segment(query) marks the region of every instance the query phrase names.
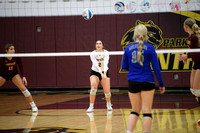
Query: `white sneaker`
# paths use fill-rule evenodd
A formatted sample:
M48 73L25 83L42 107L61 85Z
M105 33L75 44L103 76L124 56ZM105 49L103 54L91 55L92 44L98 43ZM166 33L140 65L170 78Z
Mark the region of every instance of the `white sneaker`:
M37 106L33 106L32 108L32 112L38 112L38 110Z
M94 112L94 111L93 107L89 107L86 111L88 113Z
M113 110L112 105L111 103L107 103L107 105L106 106L108 111L112 111Z

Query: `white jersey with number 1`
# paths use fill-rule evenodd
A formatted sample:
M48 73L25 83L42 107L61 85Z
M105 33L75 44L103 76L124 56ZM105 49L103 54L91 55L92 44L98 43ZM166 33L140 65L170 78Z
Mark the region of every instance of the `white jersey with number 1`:
M94 71L99 72L103 72L101 71L107 72L108 68L109 56L109 54L107 50L103 49L104 54L95 54L98 53L96 50L92 51L90 55L90 58L92 62L92 68L90 68Z

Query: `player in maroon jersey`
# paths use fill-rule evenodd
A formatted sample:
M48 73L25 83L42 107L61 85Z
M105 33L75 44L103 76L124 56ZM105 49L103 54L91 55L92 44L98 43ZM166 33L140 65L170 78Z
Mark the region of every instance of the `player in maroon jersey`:
M25 75L24 77L24 73L22 63L20 58L18 57L1 57L0 60L0 86L2 86L7 80L11 80L21 91L24 95L31 106L33 112L37 112L39 110L34 102L31 94L25 86L27 86L27 81ZM6 44L4 49L7 54L14 54L15 52L15 48L13 44ZM18 72L17 65L20 70L22 75L22 79L20 76Z
M199 99L200 97L200 64L200 53L190 53L186 54L182 54L179 56L179 60L182 61L187 62L185 61L189 58L192 58L194 65L191 72L190 81L190 89L192 93L193 94L195 95L198 102L200 103ZM187 43L189 48L193 49L196 48L200 48L200 28L196 23L195 19L191 18L187 18L184 22L184 29L189 35Z
M185 62L188 58L192 58L192 60L194 63L194 65L191 72L190 79L190 90L192 93L192 94L196 96L196 99L199 104L200 104L200 71L200 53L190 53L186 54L181 54L179 58L179 60L183 60ZM187 43L189 48L193 49L196 48L200 48L200 28L196 23L195 19L191 18L187 18L184 22L184 29L189 35ZM200 128L200 118L198 121L198 125Z
M187 54L182 54L179 56L179 60L182 61L187 62L185 61L189 58L193 58L192 59L194 63L191 73L190 78L190 89L193 95L197 96L196 97L197 102L200 104L200 71L200 53L189 53ZM195 19L191 18L187 18L184 22L184 29L189 35L187 43L189 48L193 49L196 48L200 48L200 28L196 23ZM200 120L198 120L198 123L200 127Z

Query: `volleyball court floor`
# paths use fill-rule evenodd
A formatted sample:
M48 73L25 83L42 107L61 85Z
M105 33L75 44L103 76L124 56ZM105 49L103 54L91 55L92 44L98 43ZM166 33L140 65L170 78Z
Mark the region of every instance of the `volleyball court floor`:
M129 101L127 92L112 92L112 97L113 111L106 111L106 104L103 92L98 92L95 103L95 108L94 113L86 113L89 103L89 96L88 92L82 92L32 92L33 97L39 109L39 113L32 113L29 105L22 94L14 92L12 93L0 93L0 133L126 133L127 121L130 112L131 106ZM200 118L200 108L193 95L189 92L185 93L167 93L163 95L156 93L154 97L153 108L152 112L153 118L152 133L200 133L200 129L197 124L197 122ZM141 120L142 115L140 115L136 128L134 133L143 133Z

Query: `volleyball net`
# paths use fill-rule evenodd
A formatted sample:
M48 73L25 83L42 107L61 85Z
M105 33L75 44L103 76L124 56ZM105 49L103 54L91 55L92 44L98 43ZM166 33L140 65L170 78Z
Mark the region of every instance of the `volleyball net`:
M90 53L92 52L57 52L55 53L23 53L7 54L0 54L0 57L48 57L65 56L88 56L92 54ZM167 50L156 50L156 52L157 54L162 53L196 53L200 52L200 49L173 49L175 50L169 49L165 49ZM108 51L109 55L123 55L124 53L124 51ZM103 52L96 52L98 53L91 53L93 54L106 54Z
M91 68L92 63L89 57L92 52L53 52L51 53L26 53L4 54L0 54L0 57L21 57L24 68L25 76L27 77L29 84L28 88L35 88L35 89L39 88L44 91L50 89L55 90L55 88L68 88L70 91L73 88L79 88L84 90L84 88L89 88L89 79ZM160 50L156 50L158 57L162 74L163 80L166 87L176 87L177 91L177 87L181 87L182 90L179 89L179 91L184 91L190 84L190 72L192 68L193 64L191 57L188 59L186 64L183 63L183 61L178 61L178 56L183 53L200 53L200 49L164 49ZM109 73L111 81L111 88L118 89L127 87L127 72L121 71L121 63L124 51L109 51L108 54L110 55L109 66ZM3 87L8 88L12 88L15 86L12 84L7 84ZM95 54L104 54L104 52L93 52Z

